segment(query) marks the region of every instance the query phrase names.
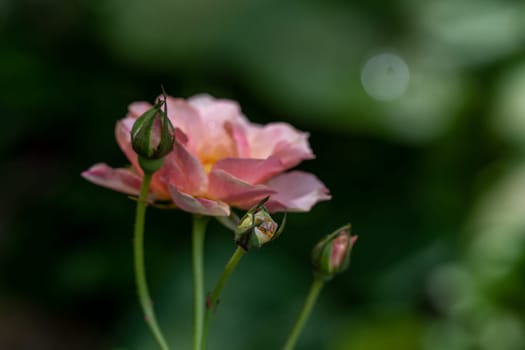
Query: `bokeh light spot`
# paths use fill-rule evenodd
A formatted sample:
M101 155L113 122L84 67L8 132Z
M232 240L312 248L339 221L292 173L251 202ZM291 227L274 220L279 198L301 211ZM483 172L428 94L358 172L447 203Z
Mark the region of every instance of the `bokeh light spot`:
M361 82L366 92L373 98L378 100L387 101L396 99L403 95L408 87L410 76L409 68L403 59L398 55L391 53L383 53L370 58L363 67L361 74Z

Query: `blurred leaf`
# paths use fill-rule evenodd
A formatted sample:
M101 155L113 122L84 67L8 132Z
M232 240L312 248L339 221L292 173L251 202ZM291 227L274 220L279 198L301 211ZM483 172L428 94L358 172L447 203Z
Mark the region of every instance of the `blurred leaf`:
M415 319L410 316L401 316L390 316L359 322L359 325L350 324L347 329L333 348L335 350L383 350L387 349L392 350L420 350L423 328L420 320Z

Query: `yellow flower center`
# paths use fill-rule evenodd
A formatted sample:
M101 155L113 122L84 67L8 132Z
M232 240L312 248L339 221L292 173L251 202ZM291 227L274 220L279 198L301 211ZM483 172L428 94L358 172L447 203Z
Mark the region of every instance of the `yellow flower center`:
M203 145L198 151L198 158L203 166L204 170L208 173L210 172L216 162L222 159L236 156L232 142L229 140L230 142L223 143L225 144L213 145L211 148L207 145Z

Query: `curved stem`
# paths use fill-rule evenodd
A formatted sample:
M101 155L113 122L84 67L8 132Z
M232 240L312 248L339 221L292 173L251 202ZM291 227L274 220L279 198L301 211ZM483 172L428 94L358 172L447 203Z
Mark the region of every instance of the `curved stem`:
M203 261L203 253L205 232L207 223L209 218L204 216L194 215L193 218L193 225L192 244L193 268L194 308L194 335L193 350L201 350L203 326L204 306L204 284Z
M159 346L163 350L169 350L167 343L158 325L153 308L147 285L144 258L144 230L146 206L146 200L152 175L145 173L143 180L141 189L137 204L134 231L134 253L135 275L136 282L139 300L142 307L146 322Z
M324 284L324 280L316 277L313 281L311 285L309 293L298 318L287 340L283 350L291 350L294 348L298 338L316 302L320 292Z
M226 265L214 289L211 294L207 297L206 304L206 310L204 324L202 347L202 350L206 350L208 331L212 313L214 312L218 304L219 298L223 288L226 282L242 257L246 252L243 248L237 247L234 253Z

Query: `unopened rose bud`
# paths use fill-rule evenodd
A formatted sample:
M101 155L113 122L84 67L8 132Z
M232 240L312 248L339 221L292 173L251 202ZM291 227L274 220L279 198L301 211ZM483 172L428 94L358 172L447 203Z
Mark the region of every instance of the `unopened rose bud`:
M273 220L264 204L268 200L268 196L258 204L249 210L240 220L235 232L235 240L238 245L247 251L253 248L259 248L263 245L277 238L282 233L285 224L286 216L283 219L282 223L279 225Z
M312 262L314 273L320 277L328 280L347 269L349 263L351 250L357 239L357 236L350 236L350 223L323 238L314 248L312 254Z
M174 128L167 116L166 105L166 98L164 96L156 102L154 106L141 115L135 122L132 128L131 133L132 146L139 157L139 162L144 171L153 172L157 170L162 164L163 158L172 150L174 142Z

